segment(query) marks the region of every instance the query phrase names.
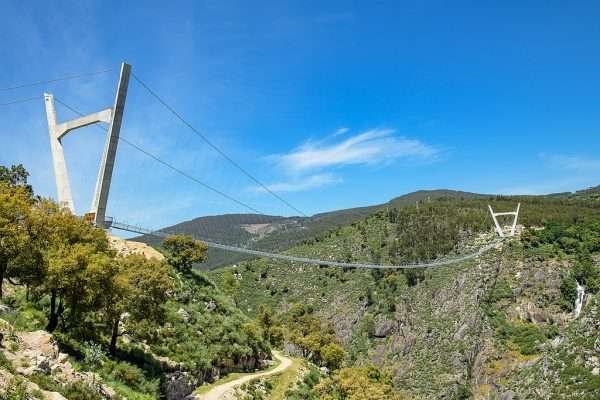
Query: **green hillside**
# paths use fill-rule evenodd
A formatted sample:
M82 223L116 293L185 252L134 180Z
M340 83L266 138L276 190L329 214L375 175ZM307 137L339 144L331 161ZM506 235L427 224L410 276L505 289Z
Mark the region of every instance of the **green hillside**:
M258 322L240 311L229 297L204 275L192 269L193 263L205 257L206 245L185 237L174 237L165 241L166 261L135 254L119 254L111 248L106 232L89 224L49 200L35 196L28 184L25 170L0 167L0 399L27 399L66 398L74 400L128 399L183 398L203 383L216 381L221 375L236 371L250 371L264 367L271 354L271 346Z
M250 214L231 214L203 217L198 218L161 229L162 232L187 234L201 239L238 246L271 251L283 251L306 240L338 227L347 225L364 218L379 210L391 207L401 207L407 205L413 205L417 202L429 201L441 198L463 198L486 197L479 194L444 189L442 190L421 190L395 198L385 204L341 210L317 214L310 217L284 217ZM207 261L200 266L204 269L210 269L220 266L230 265L250 257L246 255L233 253L217 249L209 249ZM155 237L146 235L134 239L157 246L161 241ZM252 227L256 228L258 232L252 232Z
M289 254L339 260L396 263L434 259L444 255L465 253L493 239L492 223L486 208L489 201L496 210L509 210L521 201L521 222L526 228L520 239L511 240L479 259L448 267L429 270L383 271L348 270L304 265L263 259L242 262L235 266L210 272L222 289L233 296L238 306L250 315L256 315L262 305L270 305L288 328L285 341L291 349L310 345L291 328L299 305L332 329L346 352L345 369L373 364L390 376L396 391L408 398L498 398L502 395L532 393L523 379L524 370L534 374L556 338L570 336L574 298L572 292L576 279L581 282L587 277L588 294L597 291L595 280L600 275L595 256L600 250L600 206L589 198L539 197L443 198L415 206L385 209L352 224L329 231L288 250ZM579 386L596 385L590 368L586 375L590 381ZM578 360L571 360L572 368L583 368ZM567 393L566 389L558 387L552 393ZM593 302L596 294L589 294L588 301Z

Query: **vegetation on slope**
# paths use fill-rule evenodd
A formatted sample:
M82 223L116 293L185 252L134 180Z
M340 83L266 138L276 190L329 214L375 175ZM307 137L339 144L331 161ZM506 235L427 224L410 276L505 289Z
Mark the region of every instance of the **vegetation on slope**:
M598 204L585 198L542 197L440 199L411 206L382 210L356 223L330 231L289 250L290 254L345 261L396 263L427 260L450 254L468 252L492 236L492 222L486 204L491 203L495 210L511 210L521 201L521 222L527 227L522 240L508 242L500 250L485 255L478 260L428 271L368 271L327 268L261 259L210 272L221 287L233 296L239 306L251 315L256 315L261 304L268 304L280 314L283 326L289 326L292 309L310 307L323 326L332 328L346 353L340 371L373 363L384 373L390 373L395 389L426 398L466 398L492 389L473 383L491 381L499 394L508 385L498 377L535 360L544 348L567 328L572 305L559 288L565 277L586 276L593 280L588 267L577 267L580 256L559 259L542 256L546 244L534 245L557 224L561 225L562 238L547 239L556 247L573 245L567 237L590 237L590 230L600 215ZM284 334L284 343L298 345L289 329ZM315 383L307 392L316 397ZM595 239L573 248L588 247Z
M304 241L336 228L348 225L367 217L375 212L388 208L396 208L413 205L417 202L429 201L441 198L467 198L484 197L478 194L449 190L431 190L427 191L419 191L398 197L385 204L341 210L318 214L308 217L292 217L286 218L266 215L246 214L230 214L218 216L201 217L161 229L166 232L187 234L202 239L227 244L279 252L286 250ZM229 265L253 257L217 249L209 249L207 261L200 266L204 269L210 269L220 266ZM157 246L161 243L157 238L150 236L143 236L137 239ZM248 227L254 227L258 228L255 232Z
M574 321L565 322L560 320L535 325L544 329L553 328L555 337L551 344L542 346L538 343L532 351L539 355L534 364L527 367L513 370L508 386L514 391L525 398L553 398L562 399L597 398L600 394L600 363L596 354L600 349L600 341L598 341L600 317L598 313L598 280L600 273L598 262L600 258L600 220L596 218L583 218L572 224L547 223L543 230L530 230L523 235L524 252L533 259L550 262L557 267L560 274L560 287L544 294L544 311L560 308L571 314L576 300L576 282L582 284L586 291L586 304L581 315Z
M168 239L164 245L169 263L136 255L119 256L111 249L105 231L91 226L50 201L35 196L27 183L27 173L22 167L2 168L0 175L0 294L5 305L0 312L0 317L10 322L10 329L29 331L44 329L54 334L63 351L69 353L78 368L97 372L124 397L131 398L152 398L169 389L159 388L159 380L175 370L186 370L189 385L198 385L230 371L256 369L270 354L270 346L257 322L242 314L228 298L206 277L192 270L192 265L206 257L206 245L186 237L179 236ZM29 377L46 390L57 390L64 394L74 389L59 382L51 375L39 374Z

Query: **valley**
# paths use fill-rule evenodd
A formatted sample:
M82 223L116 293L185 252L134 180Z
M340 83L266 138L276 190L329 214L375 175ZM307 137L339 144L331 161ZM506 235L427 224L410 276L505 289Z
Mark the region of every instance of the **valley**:
M594 398L600 393L597 293L600 289L600 206L597 189L543 196L489 196L450 191L425 191L403 196L379 206L335 212L306 219L240 215L204 218L167 229L174 234L160 243L140 237L156 247L112 237L37 197L23 184L2 183L0 209L7 238L13 238L13 251L5 254L1 323L0 393L9 400L21 397L44 399L210 399L279 400L445 399ZM211 255L205 244L192 238L203 234L239 245L253 243L297 257L387 265L424 262L467 254L495 242L493 248L475 258L436 268L394 270L339 268L263 258L238 258L224 266L206 264ZM510 210L518 202L522 204L517 235L497 243L487 205L497 210Z

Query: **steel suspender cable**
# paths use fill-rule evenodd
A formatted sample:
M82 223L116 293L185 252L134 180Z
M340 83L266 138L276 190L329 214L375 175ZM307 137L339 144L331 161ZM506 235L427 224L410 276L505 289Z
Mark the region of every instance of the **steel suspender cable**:
M172 107L145 83L134 73L132 73L133 78L143 87L160 103L176 117L193 132L198 136L213 149L240 171L267 192L296 212L305 217L309 216L273 191L229 156L222 150L186 120Z

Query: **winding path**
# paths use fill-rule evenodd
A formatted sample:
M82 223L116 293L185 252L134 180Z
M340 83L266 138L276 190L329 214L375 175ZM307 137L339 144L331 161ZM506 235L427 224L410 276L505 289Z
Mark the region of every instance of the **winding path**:
M196 395L196 400L221 400L225 394L236 387L257 378L269 376L277 374L289 368L292 364L292 360L277 351L273 351L274 357L281 362L277 367L271 370L263 372L259 372L246 375L232 381L217 385L208 392L200 395Z

